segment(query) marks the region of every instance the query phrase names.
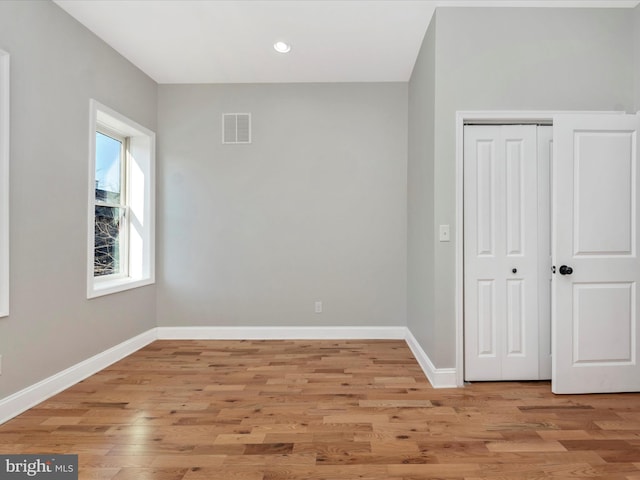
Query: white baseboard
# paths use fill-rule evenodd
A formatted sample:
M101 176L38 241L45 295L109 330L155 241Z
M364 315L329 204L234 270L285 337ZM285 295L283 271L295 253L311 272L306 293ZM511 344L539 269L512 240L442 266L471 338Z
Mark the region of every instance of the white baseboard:
M314 339L318 340L327 339L405 339L406 327L337 327L332 327L157 327L157 339L180 339L257 340L300 339Z
M68 388L149 344L157 339L156 329L154 328L128 340L39 382L0 400L0 424L1 424L58 393Z
M143 333L5 398L0 400L0 424L1 424L129 355L158 339L183 339L188 340L209 339L250 340L305 339L315 340L364 339L388 339L405 340L428 379L434 388L456 388L456 368L436 368L410 331L405 327L389 327L157 327Z
M431 384L434 388L457 388L456 368L436 368L424 350L420 346L416 339L410 331L411 330L406 329L406 335L405 340L428 379Z

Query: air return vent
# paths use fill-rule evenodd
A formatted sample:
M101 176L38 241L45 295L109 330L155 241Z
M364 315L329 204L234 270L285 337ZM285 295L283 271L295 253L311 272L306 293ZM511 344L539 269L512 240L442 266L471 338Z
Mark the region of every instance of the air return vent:
M223 114L223 134L222 143L227 144L246 144L251 143L251 113L231 113L229 114Z

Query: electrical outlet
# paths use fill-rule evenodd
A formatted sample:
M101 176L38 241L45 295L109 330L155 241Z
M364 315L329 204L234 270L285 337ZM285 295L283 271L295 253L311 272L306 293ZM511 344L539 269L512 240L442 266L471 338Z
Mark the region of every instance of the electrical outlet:
M448 225L440 225L439 228L439 241L442 242L449 242L450 240L450 226Z
M316 301L315 304L315 313L322 313L323 309L322 301Z

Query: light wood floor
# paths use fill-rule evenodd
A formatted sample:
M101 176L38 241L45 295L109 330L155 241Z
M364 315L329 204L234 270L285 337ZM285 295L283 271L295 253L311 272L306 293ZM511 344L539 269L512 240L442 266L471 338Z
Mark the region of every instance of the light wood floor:
M433 390L403 341L158 341L0 427L0 453L79 453L80 479L167 480L401 479L568 479L591 478L640 480L640 394L553 396L548 383L478 383L462 389Z

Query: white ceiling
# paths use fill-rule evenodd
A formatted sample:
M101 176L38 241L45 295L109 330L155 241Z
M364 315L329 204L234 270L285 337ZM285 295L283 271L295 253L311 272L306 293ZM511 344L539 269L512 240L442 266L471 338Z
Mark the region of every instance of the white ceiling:
M583 7L635 7L640 0L537 0L234 0L53 0L57 4L152 78L159 83L362 82L405 81L409 79L423 37L436 6ZM279 39L292 44L292 51L286 55L276 53L271 45Z

